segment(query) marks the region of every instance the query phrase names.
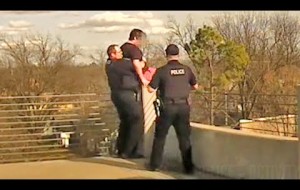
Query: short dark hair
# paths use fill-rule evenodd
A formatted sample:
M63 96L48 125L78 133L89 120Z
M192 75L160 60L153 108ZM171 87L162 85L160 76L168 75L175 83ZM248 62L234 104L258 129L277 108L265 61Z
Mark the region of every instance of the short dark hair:
M115 48L116 47L119 45L115 44L111 44L113 45L109 45L109 47L107 49L107 54L109 58L110 56L110 55L116 51Z
M134 40L136 37L136 39L140 39L144 36L147 36L145 35L147 34L140 29L136 29L136 28L132 30L131 31L129 35L129 40Z
M167 56L178 55L179 54L179 50L178 46L174 44L169 44L171 45L168 45L165 51Z

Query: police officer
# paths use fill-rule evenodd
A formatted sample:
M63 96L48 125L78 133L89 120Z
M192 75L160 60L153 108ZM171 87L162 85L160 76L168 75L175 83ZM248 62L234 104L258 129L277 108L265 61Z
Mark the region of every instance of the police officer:
M106 73L108 77L108 81L111 91L111 98L113 102L117 109L120 120L119 133L117 143L118 155L123 158L136 158L136 155L132 154L135 147L139 140L141 135L143 135L143 131L140 132L139 129L143 120L141 113L143 111L142 104L137 99L137 94L140 84L136 75L135 70L130 59L123 59L123 55L121 50L118 45L110 45L107 50L109 58L106 65Z
M143 54L140 48L141 48L143 44L146 39L146 35L142 30L138 29L134 28L136 29L131 30L128 41L124 43L121 47L123 54L124 58L127 58L131 60L136 72L136 74L139 79L141 85L140 86L149 84L149 82L145 77L143 74L143 68L144 68L146 64L143 58ZM134 134L130 134L133 135L139 135L139 141L135 146L135 149L134 149L132 154L134 154L136 158L143 158L144 156L144 134L140 135L140 134L144 132L144 122L140 123L140 128L135 129L138 131L133 131ZM138 106L142 106L142 102L141 98L142 96L142 91L140 87L138 94L140 100L139 102L141 105ZM144 117L144 111L140 111L141 117Z
M170 44L165 50L168 61L168 63L158 69L148 87L149 93L159 90L159 97L161 101L162 108L161 109L160 117L156 126L149 168L152 172L158 170L162 161L163 151L166 138L170 126L173 125L175 129L179 143L179 147L181 152L184 169L185 173L193 173L194 169L192 161L192 156L190 138L190 127L189 123L190 113L190 107L188 99L191 88L195 89L199 88L195 76L189 67L181 64L178 60L179 58L179 49L175 44Z

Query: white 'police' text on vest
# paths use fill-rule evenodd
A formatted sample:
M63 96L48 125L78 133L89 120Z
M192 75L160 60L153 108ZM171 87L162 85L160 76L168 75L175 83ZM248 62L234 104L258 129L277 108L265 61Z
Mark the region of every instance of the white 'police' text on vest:
M185 70L183 69L174 69L170 70L170 73L172 76L183 75L185 74Z

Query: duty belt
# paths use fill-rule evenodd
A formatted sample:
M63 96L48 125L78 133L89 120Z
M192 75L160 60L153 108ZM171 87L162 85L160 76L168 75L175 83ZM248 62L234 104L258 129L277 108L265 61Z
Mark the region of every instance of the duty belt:
M166 104L179 104L188 103L188 99L186 98L165 98L164 100L163 98L163 103Z

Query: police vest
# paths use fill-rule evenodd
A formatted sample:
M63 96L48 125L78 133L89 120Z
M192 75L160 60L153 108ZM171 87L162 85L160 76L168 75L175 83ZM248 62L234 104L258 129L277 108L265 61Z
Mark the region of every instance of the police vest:
M162 98L171 99L183 99L188 98L190 90L189 77L190 77L185 66L178 63L172 63L166 67L166 71L163 77L163 81L161 90L162 92Z

